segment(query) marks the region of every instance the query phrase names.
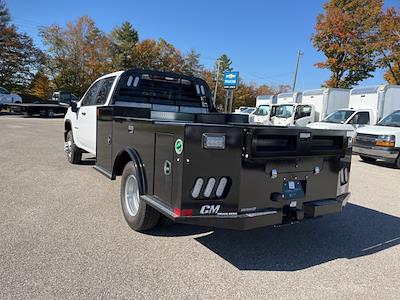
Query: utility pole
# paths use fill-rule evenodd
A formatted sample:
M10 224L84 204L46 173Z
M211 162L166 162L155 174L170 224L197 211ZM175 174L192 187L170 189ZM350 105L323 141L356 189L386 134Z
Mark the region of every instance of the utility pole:
M214 107L216 104L217 90L219 77L220 67L220 59L218 59L217 62L217 67L216 82L214 92L213 103L214 101Z
M297 60L295 70L293 82L292 88L292 92L296 91L295 90L296 83L297 79L298 70L300 59L300 58L304 53L299 50L298 51L297 56Z

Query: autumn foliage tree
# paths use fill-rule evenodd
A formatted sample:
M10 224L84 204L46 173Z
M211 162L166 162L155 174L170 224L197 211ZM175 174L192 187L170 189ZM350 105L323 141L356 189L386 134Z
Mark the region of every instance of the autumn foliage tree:
M379 23L379 29L376 36L375 44L378 58L377 61L378 66L386 69L385 78L390 84L395 84L400 85L400 15L399 10L392 7L392 8L387 9L386 13L382 15L382 17Z
M51 87L50 81L49 79L43 71L41 68L35 75L32 81L30 89L30 93L40 98L45 100L50 98L52 90Z
M374 38L378 29L378 25L382 10L383 0L331 0L324 5L325 10L325 14L321 14L317 17L316 32L312 37L313 44L316 49L324 53L326 60L316 64L317 67L331 70L331 76L323 85L327 87L334 87L349 88L355 85L362 80L372 76L372 72L376 69L375 56Z
M63 89L70 91L78 95L82 95L94 80L112 70L112 65L110 49L110 41L106 35L96 27L95 22L87 16L83 16L78 19L76 23L68 22L65 29L57 25L40 28L40 34L44 43L47 47L48 56L48 68L55 86L60 90Z

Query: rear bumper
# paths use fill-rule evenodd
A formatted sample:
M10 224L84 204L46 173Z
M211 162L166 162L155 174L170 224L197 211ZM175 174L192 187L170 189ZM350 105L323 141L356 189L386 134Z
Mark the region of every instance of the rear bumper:
M396 160L399 155L400 149L398 148L393 148L371 147L366 147L358 145L354 145L353 148L353 153L373 158L379 159L392 160Z
M322 216L328 214L341 212L343 207L346 205L350 195L350 193L345 193L334 199L319 200L305 203L304 204L302 209L296 208L291 208L287 207L282 210L268 210L259 212L238 214L234 213L213 215L201 216L174 217L175 222L209 227L239 230L246 230L274 225L279 225L303 220L304 219L312 218Z

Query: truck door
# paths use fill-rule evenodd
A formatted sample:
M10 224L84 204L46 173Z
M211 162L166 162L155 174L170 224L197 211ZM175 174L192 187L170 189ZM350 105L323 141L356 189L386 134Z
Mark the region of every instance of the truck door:
M154 193L159 199L171 204L172 200L172 182L173 176L172 167L174 155L174 135L165 133L156 133L155 155L154 174Z
M116 77L108 77L100 80L94 83L88 91L82 100L81 105L79 109L77 122L79 127L78 132L78 137L79 141L84 148L91 153L96 154L96 122L97 117L96 115L98 106L104 106L108 97L112 84Z
M314 118L315 115L315 111L311 105L298 105L296 109L295 118L295 125L300 126L305 126L312 122Z

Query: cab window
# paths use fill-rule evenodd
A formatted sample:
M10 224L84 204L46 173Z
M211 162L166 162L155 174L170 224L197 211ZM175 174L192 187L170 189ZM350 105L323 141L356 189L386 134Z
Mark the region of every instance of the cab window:
M360 112L356 114L355 114L350 122L350 124L366 125L370 124L370 120L369 113L367 112Z
M110 77L102 80L102 83L97 94L96 99L94 105L104 105L106 102L113 83L116 77Z
M307 105L303 105L305 106L298 106L296 112L295 119L299 119L301 118L310 116L311 114L312 109L311 106Z
M100 86L101 86L102 80L99 80L92 85L85 95L82 101L81 106L86 106L93 105L95 102L97 94L97 92Z

